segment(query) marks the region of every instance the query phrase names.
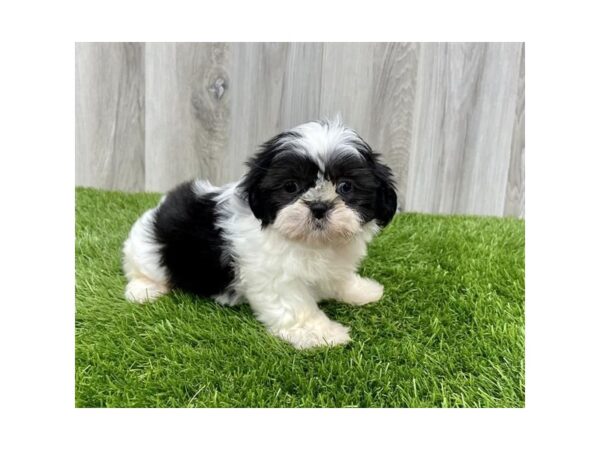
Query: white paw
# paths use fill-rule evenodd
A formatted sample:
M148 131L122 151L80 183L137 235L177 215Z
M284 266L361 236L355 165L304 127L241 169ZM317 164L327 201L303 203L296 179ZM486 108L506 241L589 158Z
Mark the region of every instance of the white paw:
M329 346L342 345L351 341L349 333L349 328L331 320L327 320L317 324L313 323L309 323L298 326L273 331L273 334L289 342L298 349L305 349L320 346Z
M125 298L132 303L149 303L154 301L159 297L167 293L168 289L165 287L150 281L151 280L137 278L130 281L125 290Z
M340 300L346 303L358 306L379 301L383 297L384 288L382 285L372 279L356 276L352 281L345 286L342 292L342 297Z
M214 296L214 300L221 305L226 306L235 306L245 302L245 299L241 296L235 293L226 292L216 296Z

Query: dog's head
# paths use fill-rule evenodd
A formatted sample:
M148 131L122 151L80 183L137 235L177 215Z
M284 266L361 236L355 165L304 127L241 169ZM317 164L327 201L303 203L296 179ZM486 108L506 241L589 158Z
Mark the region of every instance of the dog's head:
M339 121L329 122L310 122L280 134L262 145L260 151L247 163L249 169L240 186L254 215L262 222L263 228L271 227L289 239L322 244L343 242L349 240L369 224L375 223L380 227L387 225L393 217L397 206L397 202L391 170L380 161L380 156L354 131L344 126Z

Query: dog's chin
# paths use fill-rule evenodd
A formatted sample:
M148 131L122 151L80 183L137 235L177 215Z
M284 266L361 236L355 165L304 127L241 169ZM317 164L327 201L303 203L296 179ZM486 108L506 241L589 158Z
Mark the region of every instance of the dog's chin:
M300 201L282 208L279 212L273 225L273 229L289 240L315 245L338 245L352 240L362 229L362 222L357 213L342 202L337 202L322 219L316 219L306 205Z

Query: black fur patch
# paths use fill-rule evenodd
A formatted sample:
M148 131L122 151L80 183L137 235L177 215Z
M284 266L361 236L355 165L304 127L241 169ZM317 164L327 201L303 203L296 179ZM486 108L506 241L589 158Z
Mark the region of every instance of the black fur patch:
M154 223L154 231L157 242L161 244L161 261L169 275L172 288L180 288L202 296L211 296L224 292L234 279L232 263L228 254L224 252L225 244L221 231L215 224L218 218L216 214L215 194L210 192L200 197L192 191L192 183L188 182L178 186L169 193L163 203L159 206Z
M311 187L315 185L318 172L318 165L306 156L296 151L290 145L281 142L286 138L299 138L298 134L294 132L285 132L275 137L261 146L261 150L247 163L249 170L241 184L241 190L245 193L250 207L257 218L262 221L262 227L266 226L274 221L279 210L294 201ZM285 186L290 180L298 184L298 190L291 193L286 191Z
M360 154L340 153L332 157L328 162L324 176L338 186L341 182L350 182L352 189L349 193L337 192L348 206L358 212L364 223L376 219L378 225L383 227L389 223L396 212L397 202L391 169L379 161L379 155L373 152L368 145L363 141L356 144Z

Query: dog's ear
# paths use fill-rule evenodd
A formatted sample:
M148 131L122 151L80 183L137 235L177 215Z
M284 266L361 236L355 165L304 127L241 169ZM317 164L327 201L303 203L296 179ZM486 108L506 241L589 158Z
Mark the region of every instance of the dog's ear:
M376 194L375 217L378 225L383 228L392 220L397 210L397 197L392 172L390 168L381 162L379 154L373 153L374 165L374 172L379 184Z
M270 206L268 192L261 188L262 183L276 154L292 139L298 137L297 133L288 131L278 135L261 145L260 149L255 156L249 159L246 163L248 170L241 183L240 188L247 201L255 217L261 221L263 226L267 225L275 219L275 215Z
M261 184L267 172L269 166L274 155L274 151L268 151L263 149L247 162L248 170L240 185L241 191L244 194L249 206L255 217L261 221L265 226L270 220L268 212L265 195L261 188Z
M394 178L391 170L388 166L381 162L381 155L373 150L359 135L356 147L359 152L368 162L377 181L376 195L374 212L376 223L382 228L386 226L393 218L397 210L397 196L395 190Z

